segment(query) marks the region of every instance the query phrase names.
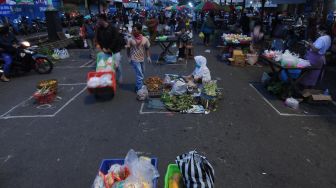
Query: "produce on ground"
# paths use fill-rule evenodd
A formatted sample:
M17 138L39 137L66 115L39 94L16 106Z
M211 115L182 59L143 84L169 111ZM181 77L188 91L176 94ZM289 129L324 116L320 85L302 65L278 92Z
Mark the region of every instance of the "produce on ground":
M167 108L171 110L178 111L188 110L189 109L195 104L194 99L192 96L188 95L181 95L179 96L169 95L169 93L165 92L161 97L161 99L164 103Z
M145 83L147 86L148 91L153 92L157 92L161 90L163 84L163 80L159 77L155 76L153 77L149 77L149 78L145 80Z
M206 95L211 96L216 96L217 94L217 82L215 81L211 81L207 83L204 86L203 90Z

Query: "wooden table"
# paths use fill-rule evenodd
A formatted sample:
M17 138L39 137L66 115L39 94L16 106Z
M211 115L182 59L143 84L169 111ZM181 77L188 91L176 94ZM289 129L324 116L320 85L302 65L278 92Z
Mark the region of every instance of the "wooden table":
M163 60L164 58L167 54L168 53L172 55L173 54L170 50L170 48L176 41L177 43L177 38L175 37L168 37L167 40L161 41L163 40L155 40L155 42L157 42L160 46L162 50L161 54L160 52L159 60Z
M316 70L320 68L313 67L297 68L285 67L281 66L281 63L265 56L263 55L261 55L258 59L262 61L268 63L272 71L273 75L273 79L276 80L278 79L278 75L280 75L281 71L284 71L288 79L290 85L289 90L297 94L301 93L299 88L298 86L300 82L304 76L306 74L311 70ZM299 70L297 69L301 70L301 72L298 78L295 79L290 76L290 70Z

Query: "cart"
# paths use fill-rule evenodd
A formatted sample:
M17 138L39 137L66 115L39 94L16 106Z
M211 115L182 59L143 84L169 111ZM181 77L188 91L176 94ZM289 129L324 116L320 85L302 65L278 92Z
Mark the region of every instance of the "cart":
M96 98L99 98L101 96L105 96L109 95L113 97L115 95L116 91L116 80L115 73L111 71L109 72L89 72L87 76L87 80L88 82L90 78L95 77L100 77L103 75L110 74L111 76L112 81L112 85L110 86L105 87L87 88L89 92L89 93L93 94Z

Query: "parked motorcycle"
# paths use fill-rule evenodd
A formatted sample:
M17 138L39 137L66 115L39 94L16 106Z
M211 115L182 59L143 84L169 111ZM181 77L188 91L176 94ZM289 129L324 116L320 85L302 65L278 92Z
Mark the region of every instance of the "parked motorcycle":
M47 56L40 54L37 53L37 46L30 46L30 42L24 41L19 45L16 56L14 57L13 58L13 62L11 66L11 75L19 75L23 73L30 72L33 68L37 73L42 74L47 74L51 72L53 68L53 64L47 57ZM3 70L3 63L4 63L2 59L0 59L0 70ZM0 75L2 71L0 71Z

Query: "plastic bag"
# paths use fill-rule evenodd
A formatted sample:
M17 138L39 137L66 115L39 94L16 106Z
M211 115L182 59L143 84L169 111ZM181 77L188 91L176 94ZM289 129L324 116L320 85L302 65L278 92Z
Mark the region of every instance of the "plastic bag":
M293 68L297 67L298 62L299 60L298 61L298 56L295 55L290 53L287 49L283 55L282 54L281 61L281 65L285 67L295 67Z
M178 156L176 159L176 163L181 171L181 172L183 176L184 184L185 184L187 188L214 188L214 183L215 173L213 167L205 157L199 154L195 151L189 151L191 152ZM184 170L187 169L189 170Z
M148 97L148 90L146 86L144 84L141 89L137 91L137 99L141 101L146 100Z
M287 106L296 110L299 108L299 101L294 98L290 97L292 98L287 98L285 102L286 106Z
M84 46L84 48L87 48L88 46L87 40L85 39L83 40Z
M187 85L186 83L179 80L175 82L171 91L170 92L171 95L181 95L187 92Z
M105 188L104 182L103 178L99 175L97 175L92 186L92 188Z
M134 150L130 150L127 155L125 159L125 164L129 169L131 173L131 174L125 181L124 187L147 188L152 188L153 186L153 180L159 177L159 174L157 170L151 163L150 159L142 157L138 157Z
M205 36L203 32L200 32L199 34L199 38L203 39Z
M165 75L165 77L163 83L167 85L169 85L171 83L171 79L169 75Z
M87 83L87 87L90 88L97 88L99 86L100 82L100 81L99 77L93 77L89 79Z
M102 75L99 79L99 85L103 87L111 86L112 84L112 76L109 74L106 74Z

